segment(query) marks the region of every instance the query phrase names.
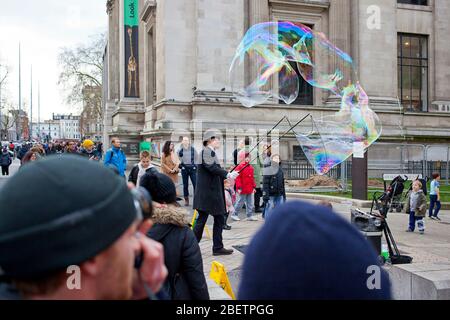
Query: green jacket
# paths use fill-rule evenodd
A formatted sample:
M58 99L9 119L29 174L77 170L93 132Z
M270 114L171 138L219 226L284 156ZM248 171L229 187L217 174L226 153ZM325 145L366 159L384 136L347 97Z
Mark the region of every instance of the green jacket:
M422 192L419 193L418 205L415 209L414 207L415 216L418 217L424 217L426 216L427 206L427 200L425 194ZM410 205L410 198L412 191L408 194L408 196L406 202L406 213L410 213L411 210Z

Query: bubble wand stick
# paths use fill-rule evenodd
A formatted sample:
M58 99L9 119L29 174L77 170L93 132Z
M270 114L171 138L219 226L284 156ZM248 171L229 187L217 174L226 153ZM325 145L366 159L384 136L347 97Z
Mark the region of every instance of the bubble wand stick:
M301 123L309 117L311 117L311 114L308 114L304 117L294 125L287 131L282 135L275 140L275 141L279 141L288 134ZM250 162L238 171L239 174L246 168L255 160L257 159L258 155L253 160L252 158ZM229 172L234 172L238 166L236 166ZM273 144L270 144L267 149L269 149L272 145ZM262 142L261 140L258 144ZM285 118L287 118L286 115ZM282 121L284 119L283 117ZM268 133L267 136L269 135ZM289 120L288 121L289 123Z

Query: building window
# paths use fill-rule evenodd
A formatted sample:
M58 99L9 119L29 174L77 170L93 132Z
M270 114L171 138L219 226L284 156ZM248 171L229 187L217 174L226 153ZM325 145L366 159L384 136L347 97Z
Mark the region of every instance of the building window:
M298 63L289 61L290 65L295 71L299 80L299 90L298 95L296 99L292 104L297 105L314 105L313 98L313 87L307 82L304 79L301 75L298 68ZM312 39L306 39L306 45L310 56L314 61L313 52L313 44ZM284 69L280 70L280 75L279 79L284 79ZM293 43L290 43L291 46L294 46L299 39L293 39ZM283 100L280 100L279 103L281 104L285 104ZM308 27L313 28L309 24ZM289 35L287 39L291 38ZM279 83L280 88L281 83Z
M426 6L428 5L428 0L399 0L396 2L403 4L419 5Z
M307 158L305 154L304 153L303 149L299 146L293 146L293 160L296 161L307 161Z
M406 110L418 112L423 111L428 111L428 36L415 35L413 34L398 34L398 74L399 92L402 105Z

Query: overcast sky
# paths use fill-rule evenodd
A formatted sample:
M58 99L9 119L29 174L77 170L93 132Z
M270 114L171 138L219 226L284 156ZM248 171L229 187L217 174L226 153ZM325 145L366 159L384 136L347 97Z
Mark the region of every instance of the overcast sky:
M57 58L60 47L71 47L89 41L89 37L106 31L107 27L106 0L0 0L0 59L10 65L11 69L8 86L8 97L18 105L18 75L19 71L18 64L19 41L21 43L22 59L22 100L27 103L27 110L29 114L30 88L30 75L31 63L33 67L33 119L37 121L37 89L39 80L41 89L41 121L50 118L52 113L76 113L78 108L65 104L62 88L57 85L59 70Z

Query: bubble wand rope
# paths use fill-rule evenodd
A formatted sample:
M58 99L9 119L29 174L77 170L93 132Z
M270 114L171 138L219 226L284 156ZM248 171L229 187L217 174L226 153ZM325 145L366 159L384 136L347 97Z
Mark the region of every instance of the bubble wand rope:
M285 132L282 136L278 137L275 141L279 141L288 134L301 123L307 119L309 117L311 117L311 114L308 114L304 117L294 125L289 128L289 130ZM253 159L250 159L252 160L237 172L240 173L246 168L251 165L252 162L257 159L258 155L257 156L257 157ZM229 172L234 172L238 166L236 166ZM269 149L272 145L269 145L268 148Z
M288 124L289 122L289 121L286 115L278 121L276 125L271 128L271 130L270 130L266 133L266 137L269 136L272 132L273 131L280 125L283 120L287 120ZM260 145L263 140L264 139L260 139L257 143L249 152L250 153L254 150ZM229 172L231 172L235 171L235 170L237 166L236 166Z

